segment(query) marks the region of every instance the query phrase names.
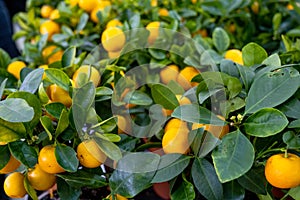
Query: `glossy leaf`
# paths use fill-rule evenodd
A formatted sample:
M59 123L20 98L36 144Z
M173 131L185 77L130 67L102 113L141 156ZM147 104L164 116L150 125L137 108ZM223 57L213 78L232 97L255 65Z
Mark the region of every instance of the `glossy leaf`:
M256 112L247 118L243 124L246 133L253 136L262 137L267 137L273 135L274 135L280 132L287 126L289 122L288 120L283 113L276 109L272 108L264 108Z
M239 97L235 97L235 98L221 102L220 106L222 114L227 118L229 114L242 108L245 106L245 100Z
M268 66L274 66L278 67L281 66L281 61L279 55L276 53L271 55L263 61L262 64L264 64Z
M263 48L259 45L255 43L251 42L252 43L249 43L245 46L242 49L243 61L245 66L252 66L256 64L261 64L268 56L268 55L264 48Z
M1 119L0 120L0 141L3 142L12 142L22 138L25 137L26 133L26 131L25 127L23 123L14 123L5 121Z
M245 174L239 178L237 179L238 183L246 189L256 194L260 194L265 195L267 194L266 187L265 188L266 181L264 177L263 170L265 169L261 168L256 168L258 169L252 168Z
M70 47L64 51L64 54L63 52L61 63L62 61L62 67L68 67L73 65L75 61L76 55L76 47L72 46Z
M117 169L113 172L109 180L109 184L112 191L126 197L132 197L136 195L145 189L151 186L151 181L154 175L159 163L159 155L151 153L130 153L132 154L125 155L118 163Z
M67 91L69 91L70 80L67 74L65 74L62 70L53 68L48 68L50 69L45 70L46 75L47 79L48 79L53 83L57 85L63 89Z
M52 134L54 133L54 127L52 123L52 120L47 116L42 116L40 119L41 124L45 130L49 138L49 140L52 140L52 136L53 138Z
M76 28L76 31L81 32L79 31L83 30L86 25L88 21L89 17L87 13L82 13L80 17L79 22Z
M95 138L96 143L97 141L98 146L107 156L113 160L117 161L121 159L122 157L121 151L120 151L119 147L110 141L109 141L105 139L101 138L97 137L99 138Z
M65 170L69 172L76 172L79 165L79 162L76 156L76 154L75 150L71 147L65 145L57 144L55 147L55 154L58 164Z
M299 72L292 68L282 68L284 69L279 69L273 72L268 72L262 75L255 79L249 91L248 96L246 99L246 104L245 113L252 113L257 111L263 108L270 107L274 107L284 102L292 96L297 90L299 86ZM289 88L288 90L285 88Z
M29 168L33 168L36 164L38 159L38 156L36 150L35 151L34 147L30 146L26 143L22 141L14 141L16 142L11 142L8 144L9 146L10 151L14 157L18 160L24 165Z
M10 159L11 154L10 153L9 149L7 145L1 145L0 148L0 169L4 168L9 161Z
M193 163L191 173L192 171L192 175L193 181L198 191L207 199L215 200L219 200L223 199L223 190L222 185L219 180L215 170L212 164L207 161L208 160L196 158Z
M234 181L227 182L223 184L223 188L224 194L223 199L226 200L241 200L245 199L245 189L239 185L237 181L236 180L232 180Z
M24 184L25 190L26 190L28 195L30 196L32 200L38 200L38 198L37 194L35 190L30 184L29 180L28 179L26 175L24 179Z
M104 177L92 172L82 171L84 170L79 170L73 173L67 173L57 174L57 176L61 178L69 185L74 188L88 187L89 188L99 188L107 185L106 179Z
M19 92L15 92L9 95L7 98L20 98L26 100L27 104L31 107L32 107L34 111L34 115L33 119L29 122L28 122L31 128L33 129L39 122L40 118L42 115L41 103L40 102L36 95L32 94L28 92L21 91Z
M215 28L212 34L212 38L214 45L219 52L223 52L229 47L230 43L230 39L228 35L225 30L219 27L218 27L216 28Z
M54 103L49 103L45 105L46 112L48 113L57 119L59 119L61 115L61 114L66 108L62 103L56 102L52 102Z
M168 181L179 175L188 165L191 158L187 156L180 155L174 154L166 154L161 157L160 164L158 165L158 169L156 173L151 182L154 183L159 183Z
M11 59L9 55L6 51L1 48L0 49L0 68L6 69L6 68L9 64L11 61Z
M64 109L65 110L62 110L57 126L55 133L56 137L64 131L69 125L69 113L68 111Z
M195 199L196 195L194 189L194 187L192 183L188 181L184 175L182 175L183 180L179 186L175 191L171 193L171 199L174 200L188 200Z
M57 191L59 195L60 198L66 200L78 200L82 192L81 189L72 187L63 179L61 178L57 178L56 183L57 181Z
M290 149L298 149L300 146L300 139L299 135L298 135L291 131L287 131L289 132L284 133L282 137L284 143L287 144L287 148Z
M176 108L172 114L171 116L175 118L178 118L184 121L188 122L205 124L224 125L225 122L220 119L213 113L206 108L195 104L186 104L188 105L183 105Z
M32 120L34 116L34 109L30 106L28 104L24 99L18 98L9 98L2 101L0 101L0 108L1 112L0 113L0 117L5 120L11 122L28 122Z
M4 90L6 86L6 84L8 79L6 78L1 82L0 87L0 97L4 96L3 95ZM1 50L1 49L0 48L0 50Z
M291 99L287 101L283 104L278 107L279 110L283 112L286 116L290 118L299 119L300 117L300 101L296 98L291 98Z
M200 158L202 158L204 157L214 149L220 142L220 140L208 132L204 132L204 128L200 128L200 129L193 130L189 132L189 140L191 144L191 147L195 155L196 155Z
M44 70L43 68L39 68L30 72L25 78L21 85L19 90L22 91L28 92L34 94L37 90L38 89L43 77Z
M294 199L300 199L300 186L292 188L288 191L289 196L290 196Z
M248 139L238 130L227 134L222 138L222 143L213 150L212 155L214 165L215 169L220 181L223 183L233 180L243 175L250 169L253 164L254 160L254 149L252 145Z
M173 110L174 109L178 106L179 106L179 103L174 93L167 87L161 84L156 84L151 87L151 93L155 103L162 105L165 109Z

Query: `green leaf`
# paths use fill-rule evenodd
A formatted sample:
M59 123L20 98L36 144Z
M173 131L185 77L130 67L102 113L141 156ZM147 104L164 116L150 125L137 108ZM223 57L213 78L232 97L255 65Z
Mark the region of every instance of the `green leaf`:
M62 110L58 123L55 133L56 137L64 131L69 125L69 113L68 111L64 109L65 110Z
M79 22L76 28L76 31L79 32L82 30L83 30L87 23L89 18L89 15L88 14L84 12L80 17Z
M45 130L48 135L50 141L51 139L52 141L52 136L53 138L52 134L54 133L54 128L52 122L52 120L47 116L42 116L40 119L41 124Z
M289 196L290 196L294 199L300 199L300 186L293 188L291 188L288 192Z
M225 118L227 118L229 114L230 113L238 110L244 107L245 105L245 100L239 97L235 97L235 98L221 102L220 107L222 113Z
M21 91L19 92L15 92L9 95L7 98L20 98L26 100L29 106L33 108L34 112L34 116L32 120L29 123L29 124L32 129L36 127L36 126L39 122L40 118L42 115L42 111L40 102L36 95L32 94L28 92Z
M65 145L57 144L55 147L55 154L58 164L65 170L69 172L76 172L79 165L79 162L76 156L76 154L75 150L71 147Z
M67 91L69 91L70 80L67 74L65 74L62 70L53 68L48 68L50 69L45 70L46 76L49 81L57 85L63 89Z
M58 102L54 102L52 103L46 104L45 107L47 113L49 113L49 114L57 119L59 119L64 109L65 110L66 110L66 106L65 108L64 104Z
M214 166L220 181L223 183L233 180L243 175L250 169L253 164L254 160L254 149L252 145L248 139L239 130L226 134L222 139L222 143L213 150L212 155Z
M14 157L18 160L24 165L29 168L33 168L36 164L38 160L38 155L34 147L28 145L27 142L21 141L14 141L16 142L11 142L8 144L10 151Z
M219 52L223 52L229 47L230 43L230 39L228 35L224 29L219 27L215 28L212 34L212 38L213 42L214 45Z
M74 188L88 187L89 188L99 188L108 185L108 184L106 181L105 177L99 175L95 173L85 171L81 170L79 170L73 173L61 173L56 175L61 178L69 185Z
M175 118L178 118L184 121L188 122L204 124L209 124L220 125L220 126L225 124L225 122L217 117L214 113L211 112L207 109L196 104L188 104L177 107L176 109L175 109L171 116Z
M38 200L37 194L35 190L30 184L29 180L28 180L27 176L25 176L24 181L24 185L25 189L28 194L32 199L33 200Z
M204 157L214 149L220 142L220 140L208 132L204 132L204 128L198 128L200 129L193 130L189 132L189 141L193 141L191 142L191 147L195 155L196 155L200 158L202 158Z
M256 64L261 64L268 56L268 55L264 48L263 48L259 45L253 42L249 43L245 46L242 49L242 53L243 61L245 66L252 66Z
M142 152L140 153L132 153L125 155L122 159L118 161L118 165L116 170L112 174L109 180L109 184L111 189L113 193L119 194L125 197L133 197L145 189L151 186L151 181L154 175L159 163L160 158L158 154Z
M4 90L6 86L7 80L9 79L5 78L1 83L0 88L0 97L2 98Z
M73 116L77 131L79 132L81 131L83 126L87 119L88 113L94 102L95 94L95 88L93 82L89 82L80 88L73 91L73 106L72 104L73 112Z
M68 67L73 65L75 61L76 57L76 47L72 46L70 47L64 51L61 62L62 62L62 67Z
M9 150L8 145L1 145L0 148L0 169L4 168L8 162L9 162L10 158L11 155Z
M179 175L188 165L191 158L187 156L175 154L167 154L162 156L159 164L158 169L156 173L151 182L154 183L159 183L168 181Z
M290 118L299 119L300 117L300 101L296 98L292 98L290 99L283 104L282 104L277 108L281 111L288 117Z
M265 195L267 194L266 187L265 188L266 181L264 177L263 170L263 168L260 168L256 169L252 168L245 174L239 178L237 180L240 185L244 188L256 194L260 194Z
M173 200L188 200L195 199L196 195L195 193L193 184L188 181L187 180L183 173L182 176L183 180L177 189L173 192L172 191L171 198Z
M179 106L179 103L174 93L167 87L161 84L154 84L151 88L151 93L155 103L162 105L165 109L173 110L174 109L178 106Z
M273 54L266 58L266 59L261 63L266 65L269 66L273 66L280 67L281 65L281 61L279 56L276 52L275 54Z
M292 68L283 68L272 72L268 72L262 75L255 79L249 91L248 96L246 99L246 104L245 113L252 113L266 107L274 107L284 102L292 96L297 90L299 86L299 72Z
M12 142L22 138L25 137L26 133L26 131L25 127L23 123L14 123L5 121L1 119L0 120L0 141L3 142Z
M282 138L284 143L287 144L287 148L290 149L298 149L300 146L300 138L298 134L297 136L294 132L290 131L287 131L287 132L283 134Z
M57 178L56 183L57 181L57 191L60 198L66 200L78 200L82 192L80 188L76 188L72 187L61 178Z
M0 68L6 69L9 64L10 64L11 60L11 59L8 53L1 48L0 49Z
M28 74L27 75L21 85L19 90L22 91L28 92L34 94L37 90L38 89L43 77L44 70L43 68L39 68L32 71Z
M124 97L123 101L127 103L139 105L146 105L144 106L150 105L152 104L152 100L148 95L143 92L137 90L131 93L132 94L126 93L128 94Z
M223 191L224 191L223 195L223 199L226 200L244 199L245 197L245 189L239 185L237 181L236 180L232 180L234 181L227 182L223 184Z
M252 136L261 137L266 137L274 135L280 132L287 126L289 122L285 115L283 113L276 109L272 108L263 108L253 114L247 118L243 124L246 133Z
M18 98L9 98L2 101L0 101L0 108L1 112L0 113L0 117L5 120L11 122L28 122L32 120L34 116L34 109L28 105L28 104L24 99Z
M212 164L207 161L208 160L196 158L193 163L191 173L192 171L192 175L193 181L197 189L206 199L215 200L219 200L223 199L223 190L222 185L219 180L215 170Z
M111 159L117 161L121 159L122 158L122 154L119 147L115 144L110 141L97 137L98 138L94 138L96 142L101 150L103 152Z

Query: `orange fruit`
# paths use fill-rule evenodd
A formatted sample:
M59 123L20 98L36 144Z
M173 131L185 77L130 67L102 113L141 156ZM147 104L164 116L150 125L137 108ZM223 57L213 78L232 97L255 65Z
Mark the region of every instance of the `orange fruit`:
M148 42L150 45L154 43L157 38L159 34L159 32L160 22L158 21L152 21L154 22L150 22L146 27L146 28L150 33L148 38Z
M114 199L117 200L129 200L127 198L122 196L118 194L116 194L115 196L114 194ZM113 200L113 199L112 195L109 195L109 200ZM107 196L107 198L108 198L108 197Z
M49 18L51 13L52 12L54 8L51 6L47 5L43 5L41 8L41 16L44 18Z
M14 156L11 155L9 160L7 164L1 169L0 170L0 174L7 174L12 172L16 170L21 164L18 160L16 160Z
M51 13L49 17L51 20L59 19L60 18L60 14L58 9L54 9Z
M285 189L292 188L296 187L300 185L300 159L297 155L289 153L288 153L286 158L284 153L274 155L269 158L268 159L265 166L265 175L268 182L273 186L279 188Z
M117 52L109 51L108 53L108 57L111 59L118 58L120 55L121 51L115 51Z
M188 128L187 124L186 122L176 118L174 118L170 119L166 124L164 129L165 131L165 132L171 129L175 128L179 129L180 128Z
M169 65L167 66L160 71L160 78L162 82L162 83L167 84L168 84L171 80L176 81L177 78L179 73L179 67L176 65Z
M185 127L181 127L177 128L171 128L166 131L165 131L164 135L162 139L162 145L163 149L166 154L173 153L185 154L188 152L189 148L188 137L189 129Z
M58 163L55 154L55 146L53 145L46 145L48 146L44 146L40 151L38 157L38 163L41 169L42 170L48 173L52 174L65 172L65 171Z
M18 172L13 172L6 177L3 186L4 186L4 190L7 196L11 198L22 198L27 194L26 190L24 186L24 176L22 173Z
M96 6L97 8L98 2L98 0L79 0L78 4L80 8L86 11L87 12L91 12Z
M20 73L22 69L26 67L26 64L24 62L20 61L15 61L11 63L10 63L7 68L7 71L13 75L14 75L15 78L19 80L20 78Z
M44 57L47 61L49 65L50 64L61 60L64 52L58 47L54 45L50 45L43 49L42 53L43 59Z
M251 9L254 14L258 14L259 12L259 3L256 1L255 0L251 6Z
M47 89L47 91L46 91L51 101L55 102L59 102L63 104L68 107L70 107L72 104L72 100L69 94L69 92L63 89L57 85L55 84L51 84Z
M79 2L79 0L69 0L69 4L72 6L76 6Z
M81 164L82 165L88 168L94 168L98 167L105 162L105 161L107 157L101 150L98 146L94 139L90 140L87 140L80 143L77 147L77 155L78 159Z
M41 65L37 68L43 68L45 70L49 68L48 65ZM46 75L44 71L42 79L45 79L46 77Z
M227 59L237 63L241 65L243 65L242 52L240 50L236 49L229 49L231 50L227 50L224 57L226 58L224 59Z
M191 81L193 78L194 77L200 73L196 68L189 66L187 66L179 72L179 74L177 78L177 82L181 85L184 90L187 90L194 86L196 86L198 83L191 82Z
M164 8L160 8L158 12L159 14L159 16L168 16L169 14L168 10Z
M106 24L106 28L120 26L124 25L123 24L123 23L117 19L113 19L111 20Z
M130 120L132 120L127 118L127 117L120 115L118 115L117 118L118 133L120 134L125 132L126 133L130 134L131 128L129 119Z
M98 23L99 21L98 16L97 18L97 13L102 11L105 9L102 7L98 7L94 8L91 12L90 17L93 22Z
M101 79L99 71L95 68L91 66L87 65L83 65L77 69L73 75L72 79L74 83L75 87L79 87L79 83L80 83L83 81L79 79L86 77L85 78L89 78L88 79L88 80L93 82L94 86L97 87L100 82L100 78Z
M42 170L38 163L35 167L34 169L29 169L27 176L29 182L32 187L37 190L42 191L50 189L55 183L56 181L56 176L53 174L48 173Z
M40 32L42 35L47 34L48 34L48 40L52 40L51 39L53 35L58 33L60 32L60 28L59 24L58 24L55 22L51 20L48 20L44 22L40 25Z
M222 138L223 136L229 132L229 125L227 124L223 126L214 125L210 124L202 124L194 123L192 126L192 130L193 130L204 127L204 130L208 131L214 135L214 136L218 138ZM219 118L223 120L225 120L225 118L219 115L218 116Z
M121 50L125 44L126 40L126 37L124 33L120 28L116 27L109 27L103 31L101 38L101 42L105 50L111 52L116 52Z
M286 7L288 10L294 10L294 6L292 4L288 3Z

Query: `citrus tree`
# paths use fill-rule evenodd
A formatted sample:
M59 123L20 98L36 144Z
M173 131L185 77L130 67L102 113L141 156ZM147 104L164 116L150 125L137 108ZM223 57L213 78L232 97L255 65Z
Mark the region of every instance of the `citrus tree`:
M299 10L297 2L244 1L237 0L227 1L123 1L113 0L45 1L27 1L27 12L17 14L14 19L22 29L14 35L14 39L25 38L21 57L11 59L6 52L0 50L0 93L2 97L0 104L0 152L0 173L8 174L3 186L6 194L14 198L22 198L27 194L33 199L38 199L39 191L56 189L60 199L80 199L89 190L102 190L101 199L120 199L133 198L152 187L164 199L235 199L254 198L265 199L288 198L299 199L300 170L299 147L299 59L299 20ZM157 191L162 185L166 186L166 193L162 194Z

